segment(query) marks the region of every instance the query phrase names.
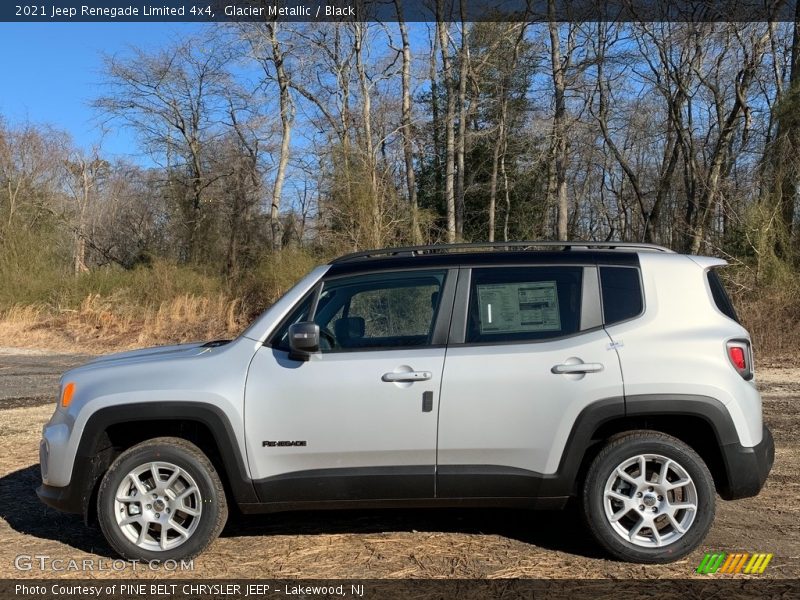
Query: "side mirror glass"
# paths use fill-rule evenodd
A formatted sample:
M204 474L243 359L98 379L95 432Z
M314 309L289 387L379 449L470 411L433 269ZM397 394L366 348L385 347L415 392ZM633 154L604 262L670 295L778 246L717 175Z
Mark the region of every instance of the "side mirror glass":
M316 323L310 322L299 322L290 326L288 332L290 352L289 353L289 358L301 361L308 361L311 354L319 352L320 346L320 328Z

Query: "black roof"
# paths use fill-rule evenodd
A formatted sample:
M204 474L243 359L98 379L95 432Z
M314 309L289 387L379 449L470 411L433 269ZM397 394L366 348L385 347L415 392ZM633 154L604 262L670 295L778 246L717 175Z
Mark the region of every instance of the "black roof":
M639 265L638 252L673 252L665 248L648 244L635 244L616 242L514 242L494 244L459 244L394 248L361 252L345 255L332 261L328 275L340 275L367 271L464 266L488 266L532 264L553 264L566 265L607 264L635 266Z

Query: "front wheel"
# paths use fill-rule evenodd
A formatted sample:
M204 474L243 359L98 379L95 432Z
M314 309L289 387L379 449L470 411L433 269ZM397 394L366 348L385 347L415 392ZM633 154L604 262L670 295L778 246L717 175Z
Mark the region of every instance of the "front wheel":
M109 544L124 558L144 561L189 559L203 551L221 532L227 517L227 506L224 490L219 477L211 462L197 446L183 439L164 437L145 441L123 452L112 464L104 476L99 488L97 507L99 524Z
M712 477L706 465L693 449L678 439L659 432L639 431L629 433L613 440L603 447L589 468L583 490L584 514L591 532L600 544L616 558L627 561L645 563L664 563L676 560L694 550L704 539L713 521L715 510L715 489Z

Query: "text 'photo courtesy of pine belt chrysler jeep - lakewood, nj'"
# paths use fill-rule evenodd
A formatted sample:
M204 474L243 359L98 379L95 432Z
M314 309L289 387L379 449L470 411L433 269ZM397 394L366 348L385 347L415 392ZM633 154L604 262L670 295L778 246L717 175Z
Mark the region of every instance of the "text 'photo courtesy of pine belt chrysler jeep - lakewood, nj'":
M314 269L235 339L161 347L104 356L64 373L54 414L42 430L40 499L47 505L97 521L110 545L124 558L140 560L188 559L203 551L223 529L230 508L245 514L313 509L400 507L498 507L559 509L575 498L592 535L611 556L628 562L661 563L677 560L699 546L713 522L717 497L730 500L758 495L774 462L772 433L763 425L761 399L755 383L750 333L742 327L715 269L726 264L722 259L679 254L655 245L614 242L519 242L395 248L350 254Z

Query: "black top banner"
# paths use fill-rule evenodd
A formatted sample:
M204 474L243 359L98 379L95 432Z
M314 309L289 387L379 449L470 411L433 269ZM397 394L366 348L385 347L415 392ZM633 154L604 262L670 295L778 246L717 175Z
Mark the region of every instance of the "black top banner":
M797 11L798 0L451 0L139 0L52 0L26 3L4 0L0 5L0 22L185 22L334 21L397 21L399 13L406 22L452 21L582 22L589 21L664 21L681 22L794 21L800 18Z

